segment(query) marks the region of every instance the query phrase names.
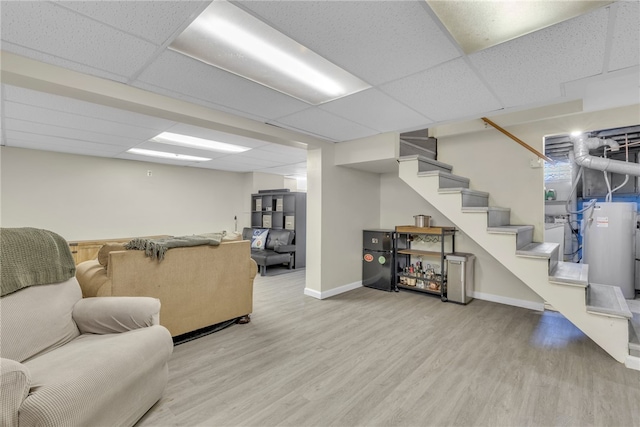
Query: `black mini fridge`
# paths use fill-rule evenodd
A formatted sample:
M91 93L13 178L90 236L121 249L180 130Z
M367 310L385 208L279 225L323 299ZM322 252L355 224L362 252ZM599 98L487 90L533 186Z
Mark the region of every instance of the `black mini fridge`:
M394 230L363 230L363 239L362 282L363 286L388 291L392 291L396 289L394 281L395 279L393 272L393 234Z

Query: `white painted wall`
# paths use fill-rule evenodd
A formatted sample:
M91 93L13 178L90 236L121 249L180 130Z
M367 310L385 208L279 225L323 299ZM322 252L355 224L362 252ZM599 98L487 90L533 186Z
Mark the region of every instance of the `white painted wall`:
M334 165L334 144L326 144L320 148L309 150L307 166L308 183L307 204L307 257L306 292L311 291L314 296L321 297L331 294L331 290L361 282L362 230L373 227L378 228L380 221L380 175Z
M529 306L542 303L541 298L486 251L461 231L456 236L456 251L470 253L476 255L475 266L475 291L487 299L500 301L521 306ZM454 226L451 222L395 174L382 174L380 182L380 224L381 228L393 229L396 225L409 225L414 223L413 215L422 214L432 216L431 221L432 225L441 226Z
M244 225L241 221L244 204L249 197L243 190L244 174L132 161L100 158L6 147L1 147L1 215L3 227L21 227L26 226L49 229L60 234L68 240L82 240L162 234L183 235L234 229L234 215L239 219L239 230ZM147 170L152 170L152 177L147 176Z

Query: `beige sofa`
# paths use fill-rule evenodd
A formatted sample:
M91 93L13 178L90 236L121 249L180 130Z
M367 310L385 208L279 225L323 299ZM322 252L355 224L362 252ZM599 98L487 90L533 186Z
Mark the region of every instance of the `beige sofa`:
M146 257L144 251L132 250L111 250L106 256L102 250L103 266L97 259L80 263L77 267L76 275L84 297L117 296L145 296L157 298L161 301L160 324L168 329L173 337L250 314L253 308L253 281L257 271L256 263L250 258L250 241L223 241L219 246L197 246L168 249L163 261L159 261Z

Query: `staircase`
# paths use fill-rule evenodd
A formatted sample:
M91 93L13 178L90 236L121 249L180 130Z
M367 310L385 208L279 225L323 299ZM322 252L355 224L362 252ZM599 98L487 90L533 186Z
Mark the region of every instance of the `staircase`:
M399 176L403 180L451 221L462 231L481 246L542 298L562 314L619 362L626 363L630 354L630 348L635 349L629 340L631 328L629 320L633 317L619 287L588 283L588 265L563 262L559 260L559 245L554 243L539 243L533 241L533 225L514 225L510 223L510 210L505 207L489 207L489 193L469 189L469 179L452 174L452 166L421 155L399 157Z

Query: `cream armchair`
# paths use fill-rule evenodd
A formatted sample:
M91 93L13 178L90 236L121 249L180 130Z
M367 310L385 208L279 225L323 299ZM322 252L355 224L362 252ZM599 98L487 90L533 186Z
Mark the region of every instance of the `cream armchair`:
M141 297L82 298L80 287L75 276L58 283L33 285L9 293L0 298L0 426L132 426L161 396L167 384L168 361L172 353L173 343L169 331L158 323L160 304L158 299ZM2 241L3 270L13 261L6 261L5 256L10 250L6 244L3 228Z

